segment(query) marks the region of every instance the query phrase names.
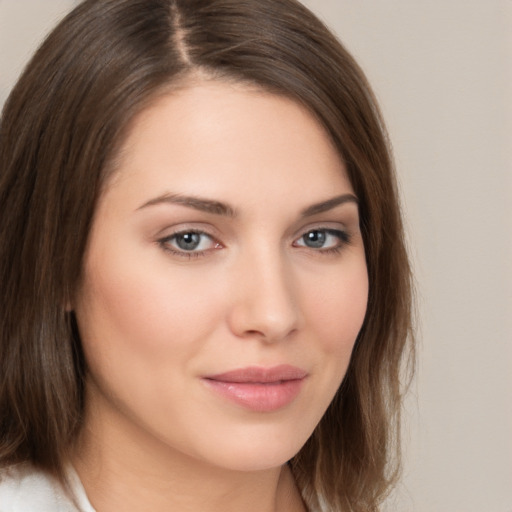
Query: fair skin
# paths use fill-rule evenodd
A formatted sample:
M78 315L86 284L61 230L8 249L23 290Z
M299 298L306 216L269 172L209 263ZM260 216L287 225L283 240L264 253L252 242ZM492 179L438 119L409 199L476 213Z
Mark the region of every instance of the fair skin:
M86 254L82 282L73 302L88 366L85 426L73 461L91 502L98 512L123 511L277 512L305 510L286 462L300 450L322 417L343 378L366 311L368 280L356 199L343 163L320 124L303 108L291 100L237 84L202 79L161 97L134 120L120 155L118 167L99 200Z

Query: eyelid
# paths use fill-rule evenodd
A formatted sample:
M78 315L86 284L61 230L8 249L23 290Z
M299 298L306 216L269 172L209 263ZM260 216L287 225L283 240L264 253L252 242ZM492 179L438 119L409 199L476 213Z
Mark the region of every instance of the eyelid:
M220 236L219 230L209 223L201 221L185 221L166 224L164 228L158 229L152 236L155 238L166 238L177 234L190 232L199 233L203 233L213 238L219 238Z
M309 222L307 224L303 224L300 228L296 230L293 236L294 239L299 239L307 233L315 230L322 231L335 232L352 233L353 229L350 223L347 223L334 220L321 220L317 221Z

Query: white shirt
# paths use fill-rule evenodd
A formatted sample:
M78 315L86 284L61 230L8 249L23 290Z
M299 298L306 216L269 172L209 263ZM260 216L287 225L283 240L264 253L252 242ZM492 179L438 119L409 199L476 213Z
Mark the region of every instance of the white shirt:
M20 464L0 471L0 512L95 512L87 498L85 491L75 471L70 466L67 471L67 476L71 491L67 493L59 482L51 476L34 468L28 464Z

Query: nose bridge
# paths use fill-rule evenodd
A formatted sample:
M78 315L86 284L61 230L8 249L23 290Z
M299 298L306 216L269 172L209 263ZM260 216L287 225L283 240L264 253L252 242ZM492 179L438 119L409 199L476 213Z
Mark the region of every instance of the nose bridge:
M294 277L293 270L286 257L285 253L278 244L272 245L268 244L255 249L249 250L240 255L238 278L236 284L238 290L232 312L232 328L239 335L248 335L259 336L268 341L277 341L285 338L298 327L300 316L299 306Z

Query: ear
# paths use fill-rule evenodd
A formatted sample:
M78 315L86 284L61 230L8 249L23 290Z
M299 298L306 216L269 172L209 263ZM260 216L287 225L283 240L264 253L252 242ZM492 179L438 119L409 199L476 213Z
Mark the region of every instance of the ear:
M72 313L75 307L73 298L73 294L68 290L65 292L65 296L63 302L64 309L66 313Z

